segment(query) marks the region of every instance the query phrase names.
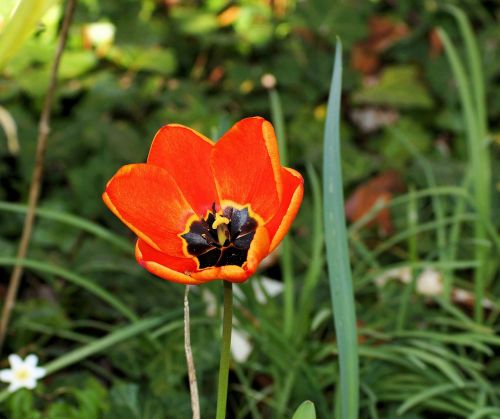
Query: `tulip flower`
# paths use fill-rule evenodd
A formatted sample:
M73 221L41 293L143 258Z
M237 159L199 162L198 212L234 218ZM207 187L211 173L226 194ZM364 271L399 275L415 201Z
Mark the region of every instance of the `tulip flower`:
M281 166L274 129L269 122L258 116L239 121L215 143L194 130L178 124L170 124L161 128L154 138L146 164L132 164L122 167L107 184L103 199L112 212L124 222L138 237L135 251L137 260L146 270L163 279L186 284L199 284L218 279L233 282L243 282L255 272L261 260L276 248L289 229L302 201L303 191L303 178L297 171Z

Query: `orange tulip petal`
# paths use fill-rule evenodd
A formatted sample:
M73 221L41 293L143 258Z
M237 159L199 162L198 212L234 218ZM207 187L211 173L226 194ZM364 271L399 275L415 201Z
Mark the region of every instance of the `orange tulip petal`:
M258 214L266 221L272 218L279 206L282 189L280 164L277 141L271 124L262 118L254 117L241 120L232 127L216 144L212 152L211 163L220 200L232 201L239 204L250 204L254 212Z
M186 274L186 272L190 272L196 269L196 264L193 259L187 258L179 258L170 256L160 252L148 245L145 241L138 239L136 243L135 253L137 262L143 267L151 273L157 276L170 281L186 284L193 285L202 283L203 281L197 280Z
M247 258L246 269L252 273L256 271L259 264L261 260L269 254L270 242L270 237L267 229L263 226L259 226L256 231L256 233L249 249Z
M171 124L163 127L156 134L151 146L147 162L166 169L173 177L187 200L198 215L204 215L214 202L219 203L210 165L210 157L213 146L213 142L198 132L182 125Z
M182 250L182 239L177 235L184 230L187 220L193 215L193 211L170 174L165 170L157 166L144 164L133 164L122 167L108 183L102 199L112 211L130 228L142 239L154 248L170 255L181 257L185 256Z
M273 251L281 241L288 231L299 209L303 196L303 179L300 173L292 169L286 168L282 168L283 190L283 197L279 209L273 218L266 225L271 241L269 252Z
M241 267L234 265L226 265L226 266L206 268L206 269L195 272L192 274L192 278L199 281L203 283L219 279L224 280L235 283L240 283L245 281L253 273L246 270Z

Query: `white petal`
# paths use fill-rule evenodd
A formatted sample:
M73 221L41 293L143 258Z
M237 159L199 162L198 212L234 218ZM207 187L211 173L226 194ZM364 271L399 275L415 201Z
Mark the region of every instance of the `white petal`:
M23 386L24 387L28 389L33 389L35 388L37 383L35 379L33 378L31 378L24 381Z
M275 297L283 292L284 285L282 282L271 279L263 276L259 283L258 281L253 281L252 284L255 295L258 302L263 304L267 301L266 296L271 297Z
M6 382L10 382L13 380L14 376L13 371L10 369L4 369L0 371L0 381Z
M252 346L247 336L238 330L233 328L231 339L231 352L234 359L238 362L245 362L248 358L252 351Z
M235 305L237 305L239 301L243 301L246 300L245 294L244 293L241 289L240 285L236 284L233 287L233 292L235 299Z
M205 302L206 306L206 315L210 317L215 317L215 316L217 312L217 300L215 296L215 295L205 288L203 288L202 293L202 300Z
M8 358L12 369L14 370L20 368L18 367L22 367L24 363L22 359L16 354L10 354Z
M36 367L32 370L33 378L38 379L42 378L46 375L46 371L45 368L37 367Z
M12 393L13 392L17 391L18 389L22 387L17 381L11 383L7 390Z
M38 362L38 358L35 354L31 354L26 357L24 362L25 364L26 365L31 368L35 368L37 366Z

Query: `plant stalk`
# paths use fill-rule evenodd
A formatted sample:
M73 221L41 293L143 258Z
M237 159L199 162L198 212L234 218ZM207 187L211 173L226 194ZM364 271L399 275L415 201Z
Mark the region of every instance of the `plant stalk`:
M186 285L184 297L184 342L189 381L189 382L193 419L200 419L200 407L196 373L192 351L190 336L190 316L188 295L189 293L189 285Z
M232 318L233 296L232 283L224 280L224 295L223 318L223 326L221 348L221 353L219 369L217 405L216 419L225 419L226 415L228 384L229 367L230 359L231 334L232 330Z

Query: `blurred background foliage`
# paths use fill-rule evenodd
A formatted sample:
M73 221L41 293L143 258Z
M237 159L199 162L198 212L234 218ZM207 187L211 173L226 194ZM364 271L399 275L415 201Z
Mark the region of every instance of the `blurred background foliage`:
M305 173L308 164L319 171L332 57L337 35L343 40L345 55L342 131L345 193L349 196L346 215L355 223L365 216L380 195L388 201L406 191L430 187L426 169L433 173L437 186L461 186L466 162L465 127L456 86L436 28L441 25L457 41L458 29L440 1L222 0L193 1L165 0L79 1L61 66L45 168L41 207L59 214L73 214L104 226L109 234L127 237L127 243L103 239L80 228L41 216L36 224L28 257L49 266L62 267L108 290L140 318L172 311L178 314L161 329L151 332L159 346L137 336L47 378L34 392L19 391L0 406L0 411L6 418L184 418L190 415L181 321L183 287L155 279L134 264L132 235L105 208L100 197L106 182L121 165L145 160L151 140L159 127L170 122L185 124L216 138L241 117L259 115L271 119L268 91L261 82L264 75L273 74L282 101L289 146L289 164ZM498 405L500 375L497 302L499 287L491 270L488 294L488 325L478 325L470 319L471 299L447 304L435 296L412 295L412 309L404 330L394 331L405 275L392 272L397 280L380 287L375 280L382 272L409 262L405 239L389 241L408 228L407 207L399 206L378 215L368 228L349 230L363 247L352 254L362 357L362 418L412 418L465 417L484 405ZM268 297L265 305L255 297L257 278L241 286L237 316L244 339L254 347L248 359L234 362L230 380L230 418L289 417L304 398L315 402L320 418L333 409L337 377L334 337L325 268L320 264L310 313L299 312L302 328L292 340L281 335L281 297ZM128 321L123 314L59 273L35 268L26 270L2 360L9 353L38 353L42 364L120 327ZM55 50L63 4L55 2L18 52L6 64L0 72L0 106L14 119L20 150L8 149L9 125L0 130L0 202L26 203L36 144L37 124ZM493 167L499 164L500 63L498 52L500 37L499 12L496 1L455 0L472 22L480 49L487 90L487 108L491 134ZM220 284L208 284L192 294L192 338L205 418L213 416L219 345L218 316L204 313L212 295L221 300ZM310 247L315 207L309 174L304 204L292 234L297 298L311 262ZM5 260L15 255L23 220L22 214L2 207L0 222L0 271L5 279L12 269ZM418 261L436 260L435 225L418 235ZM455 261L471 260L471 227L464 221ZM434 220L434 209L428 198L413 201L420 224ZM471 290L471 265L453 273L455 283L464 291ZM261 275L280 281L280 266L272 259ZM405 400L431 387L437 390L402 410ZM8 1L0 6L0 31L8 20ZM441 201L446 214L454 209L457 201L445 196ZM498 192L499 172L490 188ZM4 296L7 281L1 281L0 292ZM499 216L491 221L498 229Z

